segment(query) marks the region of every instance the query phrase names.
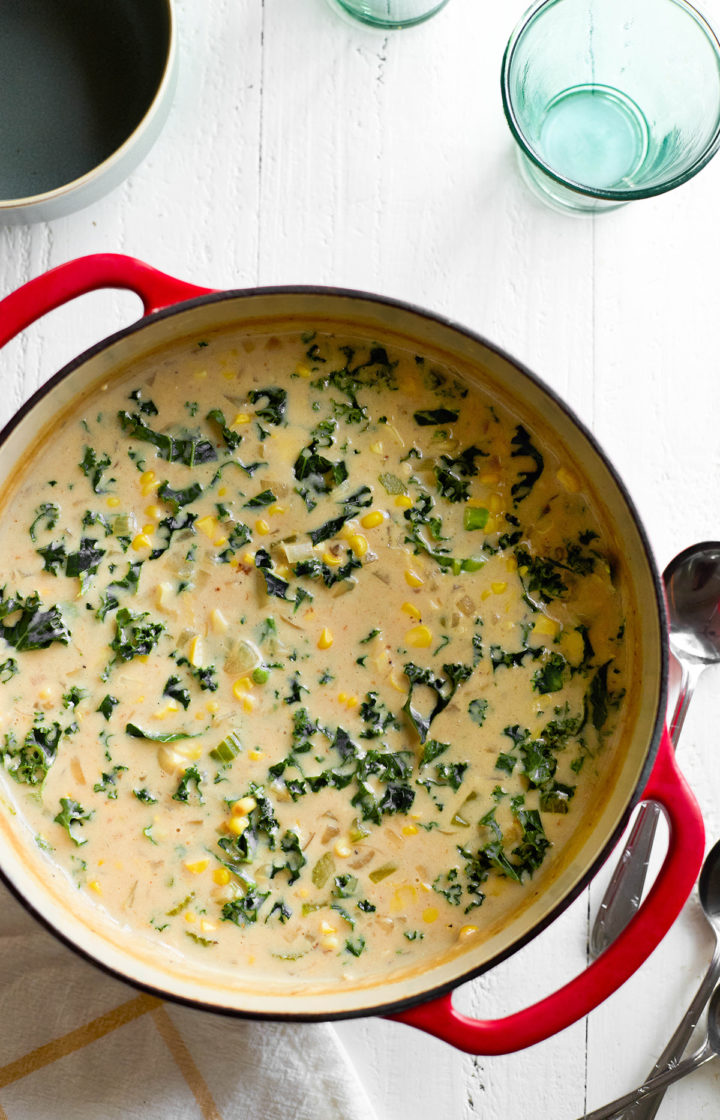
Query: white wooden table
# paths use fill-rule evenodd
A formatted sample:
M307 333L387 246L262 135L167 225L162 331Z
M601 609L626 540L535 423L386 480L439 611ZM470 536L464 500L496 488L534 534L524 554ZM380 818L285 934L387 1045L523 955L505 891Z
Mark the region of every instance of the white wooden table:
M499 67L505 43L526 0L452 0L444 11L419 29L384 34L344 22L321 0L177 0L182 49L179 88L167 127L149 157L124 185L88 210L52 223L0 230L0 295L59 262L95 251L125 251L186 280L223 288L294 282L353 286L413 301L472 327L526 363L566 398L597 435L627 483L645 522L660 568L692 541L720 537L720 379L717 375L720 158L677 192L592 219L563 217L537 203L519 179L499 93ZM498 1058L468 1058L410 1028L376 1020L349 1022L338 1027L365 1077L379 1120L572 1119L634 1085L654 1061L690 996L710 953L710 941L694 898L666 940L636 976L585 1021L529 1051ZM545 994L585 966L588 925L601 896L606 873L554 925L514 958L458 993L458 1004L486 1017L507 1013ZM6 348L2 356L2 423L45 378L87 346L138 316L137 301L127 294L99 293L54 313ZM704 677L683 734L682 762L705 811L709 843L720 835L720 753L716 729L719 670ZM668 1120L720 1118L718 1074L712 1065L670 1091L659 1114ZM720 0L704 0L706 14L720 24Z

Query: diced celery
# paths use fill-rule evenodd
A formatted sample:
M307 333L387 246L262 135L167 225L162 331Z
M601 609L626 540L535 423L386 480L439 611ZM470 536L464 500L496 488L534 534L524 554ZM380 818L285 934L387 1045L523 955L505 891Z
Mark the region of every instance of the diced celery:
M228 736L223 739L218 745L209 752L211 758L224 763L230 763L235 759L242 749L242 744L237 732L231 732Z
M311 877L314 886L321 888L325 885L335 869L335 865L333 857L330 852L326 852L317 862L313 869Z
M377 883L394 873L398 869L398 865L394 863L387 863L375 869L368 874L372 882Z
M465 530L469 531L480 530L486 527L489 516L489 509L482 507L473 507L467 506L464 510L463 522Z

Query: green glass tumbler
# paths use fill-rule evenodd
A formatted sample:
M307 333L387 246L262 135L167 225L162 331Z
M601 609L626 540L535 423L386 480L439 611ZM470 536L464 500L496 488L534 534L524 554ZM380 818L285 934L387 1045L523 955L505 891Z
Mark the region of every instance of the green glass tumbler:
M523 177L541 198L556 208L577 213L601 211L665 192L687 181L709 162L720 144L720 41L704 17L687 0L542 0L528 11L508 42L502 65L501 80L505 116L518 146Z
M437 13L447 4L449 0L330 0L331 6L370 26L385 29L401 29L421 23Z

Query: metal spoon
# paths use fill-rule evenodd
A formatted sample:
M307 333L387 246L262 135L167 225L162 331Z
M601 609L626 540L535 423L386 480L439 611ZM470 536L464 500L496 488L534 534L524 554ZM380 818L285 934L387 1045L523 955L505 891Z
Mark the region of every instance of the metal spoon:
M670 726L670 737L675 748L698 680L707 667L720 662L720 542L702 542L682 551L667 567L663 575L668 605L670 627L669 640L670 648L681 667L681 679L678 697ZM600 906L590 937L590 952L594 958L611 944L632 918L639 907L660 809L654 802L646 802L641 807L626 845Z
M653 1095L663 1092L669 1085L690 1073L720 1054L720 987L716 987L709 1004L707 1034L702 1046L690 1057L650 1079L633 1091L603 1107L585 1115L581 1120L618 1120L627 1115L635 1115L634 1111L627 1114L628 1107Z
M648 1076L648 1080L670 1069L678 1068L678 1063L697 1024L707 1002L720 979L720 841L707 853L698 883L698 895L704 913L715 937L714 951L705 976L699 986L691 1003L673 1035ZM652 1120L660 1107L665 1090L661 1086L652 1096L645 1099L635 1098L640 1102L612 1114L628 1120ZM603 1113L590 1113L591 1118L599 1117ZM720 989L715 989L716 998Z

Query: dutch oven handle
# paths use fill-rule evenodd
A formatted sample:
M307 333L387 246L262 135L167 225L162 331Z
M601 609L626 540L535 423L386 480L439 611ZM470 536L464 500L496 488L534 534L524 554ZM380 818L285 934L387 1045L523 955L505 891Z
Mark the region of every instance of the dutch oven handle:
M469 1053L490 1055L517 1051L546 1039L586 1015L622 985L650 955L675 920L692 889L700 869L704 851L704 829L698 805L677 767L666 730L642 799L660 802L670 825L670 848L651 892L625 931L587 970L547 998L522 1011L499 1020L477 1021L454 1010L450 994L390 1017L423 1030ZM136 259L118 254L95 254L67 262L35 278L0 301L0 347L41 316L82 294L107 287L131 290L141 298L145 315L180 301L213 293L215 289L200 287L173 278Z
M33 279L0 301L0 347L43 315L79 296L95 290L107 288L126 289L134 292L141 298L145 315L183 300L209 294L215 290L181 281L153 268L141 261L125 255L108 253L85 256L62 264Z
M499 1020L476 1020L455 1011L449 994L392 1016L396 1020L425 1031L469 1053L487 1055L508 1053L520 1050L552 1036L586 1015L619 988L644 962L666 934L689 896L700 870L704 852L704 826L697 802L677 768L668 733L665 728L656 761L642 797L661 803L670 827L669 849L655 883L636 915L614 943L582 973L556 992L528 1008Z

